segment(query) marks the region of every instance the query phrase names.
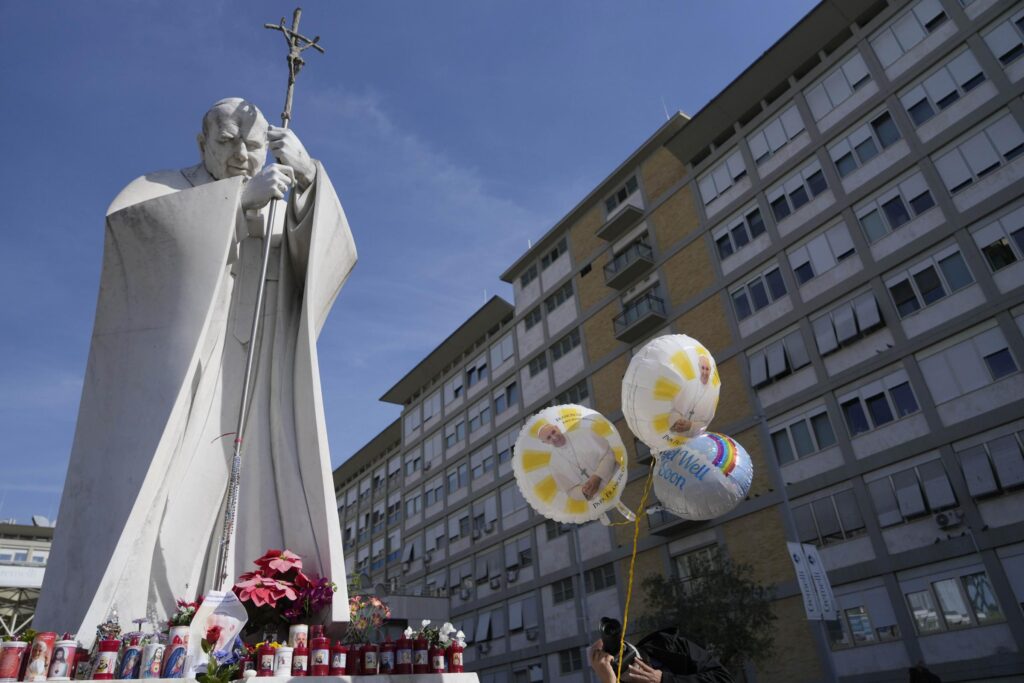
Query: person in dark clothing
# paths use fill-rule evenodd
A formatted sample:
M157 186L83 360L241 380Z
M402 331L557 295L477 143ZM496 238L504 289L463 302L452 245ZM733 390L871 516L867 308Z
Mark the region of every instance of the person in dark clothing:
M625 683L733 683L734 679L725 667L706 650L680 634L676 628L661 630L648 635L635 645L639 655L628 668L624 667L621 680ZM605 651L600 639L590 647L590 663L600 683L616 683L616 674L612 655Z

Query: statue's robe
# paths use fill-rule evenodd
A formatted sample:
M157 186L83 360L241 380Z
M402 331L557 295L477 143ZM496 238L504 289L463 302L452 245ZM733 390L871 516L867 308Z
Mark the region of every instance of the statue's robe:
M123 623L146 614L151 605L165 617L177 599L220 587L214 575L243 377L268 212L241 211L242 178L214 181L201 166L143 176L124 189L108 210L99 298L77 425L56 531L33 627L75 632L87 643L115 605ZM306 572L325 576L337 583L332 619L349 620L343 557L321 393L316 340L336 296L356 261L355 246L342 207L324 170L318 163L314 182L277 213L252 405L245 433L237 528L227 571L233 580L269 548L286 548L303 556Z

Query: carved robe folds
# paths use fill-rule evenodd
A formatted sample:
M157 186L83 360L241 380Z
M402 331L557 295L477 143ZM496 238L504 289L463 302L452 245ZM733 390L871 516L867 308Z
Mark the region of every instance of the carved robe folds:
M246 218L240 210L241 178L213 181L202 169L154 174L135 181L119 195L107 217L101 287L75 437L53 545L34 624L36 629L75 630L86 644L115 603L123 622L145 615L151 603L165 616L177 598L215 587L214 570L249 333L258 282L262 240L247 233L263 234L266 212ZM258 369L244 445L238 522L229 575L234 578L269 548L287 548L303 556L306 570L336 581L333 620L348 620L345 573L321 394L316 339L337 294L356 261L355 246L342 207L323 168L318 163L316 178L275 229Z

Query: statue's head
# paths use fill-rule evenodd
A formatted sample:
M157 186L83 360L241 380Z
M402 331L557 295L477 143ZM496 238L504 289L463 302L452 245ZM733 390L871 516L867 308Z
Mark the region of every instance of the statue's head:
M202 130L197 137L203 164L212 177L217 180L238 176L252 177L261 169L266 158L268 123L258 108L252 103L240 98L226 98L215 103L203 117Z

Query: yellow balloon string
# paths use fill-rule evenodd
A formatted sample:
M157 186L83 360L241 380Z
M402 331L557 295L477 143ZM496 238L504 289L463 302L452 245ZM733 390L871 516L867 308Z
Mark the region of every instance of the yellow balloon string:
M645 484L634 524L634 530L624 610L622 623L616 679L621 681L621 671L624 658L623 653L628 624L628 618L634 579L634 571L640 527L640 520L646 508L646 503L653 480L654 466L653 460L649 467L649 472Z

